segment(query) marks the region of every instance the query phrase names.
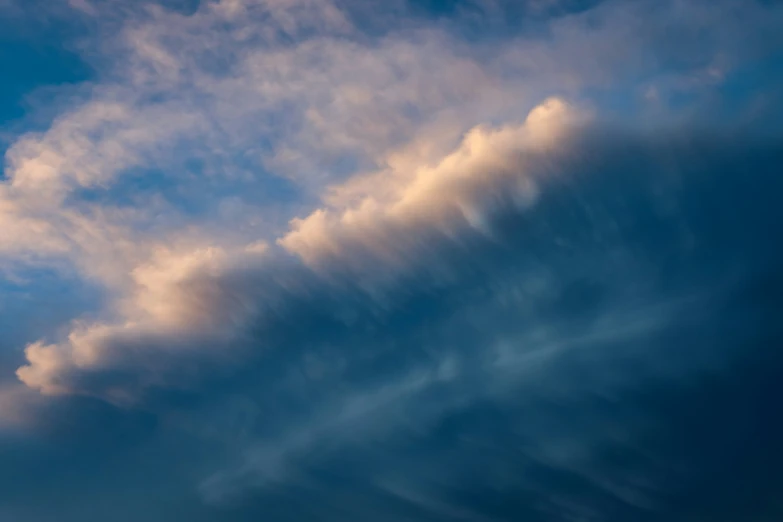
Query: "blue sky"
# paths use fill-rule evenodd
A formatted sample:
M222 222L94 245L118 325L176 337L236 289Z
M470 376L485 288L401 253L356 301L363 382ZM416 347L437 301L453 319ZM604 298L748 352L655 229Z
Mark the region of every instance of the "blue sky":
M783 427L777 405L783 374L781 308L783 127L783 4L758 0L235 0L140 2L117 0L0 1L0 143L5 158L0 186L0 522L414 521L767 522L782 516Z

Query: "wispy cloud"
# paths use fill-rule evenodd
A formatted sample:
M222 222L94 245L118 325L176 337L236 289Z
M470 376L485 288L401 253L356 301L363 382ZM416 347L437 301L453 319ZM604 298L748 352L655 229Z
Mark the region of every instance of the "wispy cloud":
M732 483L704 470L743 437L717 425L760 394L779 364L768 349L782 333L774 324L778 261L779 125L758 115L777 106L770 64L782 50L780 6L756 1L453 2L424 9L407 2L365 3L342 0L219 0L192 4L69 1L45 13L87 30L76 46L95 69L94 78L74 88L48 126L15 137L8 148L0 188L0 267L30 289L31 300L54 307L50 278L68 278L74 308L37 322L10 324L18 351L0 363L0 433L12 426L39 437L13 461L31 471L47 446L54 470L42 484L66 520L84 520L77 495L55 494L58 474L83 458L83 479L105 500L91 516L120 521L110 499L137 505L158 482L182 502L153 501L132 519L255 520L260 512L277 520L691 520L712 512L700 499L699 480L723 492ZM703 411L706 421L687 432L715 438L715 446L675 443L684 411ZM25 506L24 485L0 471L0 484L20 494L9 510L43 522L49 514ZM758 485L766 475L749 467L736 475ZM123 472L102 484L102 459ZM731 367L760 386L739 389ZM774 509L763 507L743 519L760 521ZM703 407L702 389L722 399ZM128 433L99 435L111 423Z

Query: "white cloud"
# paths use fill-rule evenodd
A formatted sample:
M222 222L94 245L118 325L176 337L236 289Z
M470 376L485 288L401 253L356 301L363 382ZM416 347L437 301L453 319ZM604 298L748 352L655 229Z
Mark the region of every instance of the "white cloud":
M609 2L592 11L550 21L550 38L521 35L471 46L446 28L393 30L381 36L362 33L332 2L311 0L224 0L204 3L189 16L155 7L128 16L119 30L102 40L101 72L93 84L83 86L86 99L63 112L45 132L21 136L8 150L0 195L0 257L24 265L29 259L67 262L108 290L113 301L102 318L75 327L69 338L35 342L28 347L29 364L18 371L23 382L50 393L74 391L71 374L129 365L143 374L154 357L192 344L200 354L211 344L233 343L261 300L258 288L226 288L224 280L240 270L268 273L256 254L275 242L313 268L333 260L359 274L363 292L381 272L392 281L400 268L427 260L433 234L459 241L465 231L491 235L488 223L494 211L531 205L549 168L536 157L557 152L564 132L582 118L556 97L529 111L550 94L573 94L578 102L583 88L648 78L671 53L652 44L681 4L668 1L651 24L638 14L645 9ZM698 1L691 6L685 29L701 28L728 53L739 38L729 8L716 9ZM689 75L714 63L713 48L677 48ZM298 197L269 209L254 198L263 193L273 202L281 179L290 184ZM761 6L743 15L754 20L764 18ZM268 225L296 218L290 230ZM223 212L227 198L241 212ZM284 258L271 247L275 264Z
M293 230L279 241L283 247L303 258L307 264L316 265L321 258L337 258L341 264L351 265L351 250L369 252L381 263L415 257L418 246L431 228L439 228L446 234L457 233L463 222L476 229L485 229L487 225L486 213L509 204L522 209L534 201L538 191L534 155L552 152L566 136L570 126L580 123L584 116L561 100L552 98L533 109L522 124L493 129L483 126L472 129L456 150L432 165L421 165L409 172L390 169L374 175L369 183L364 183L367 194L357 195L355 182L350 182L357 202L347 207L320 209L304 219L297 219L292 222ZM412 162L398 156L394 160L409 168ZM345 193L340 187L332 187L333 192Z
M263 244L257 242L232 250L216 247L188 248L180 252L160 245L153 251L151 260L135 267L131 272L132 284L125 295L120 296L114 306L118 319L114 322L76 323L64 343L48 345L40 342L29 344L25 350L28 364L17 371L18 378L29 386L49 395L83 392L68 384L73 372L97 372L117 370L139 372L139 381L148 385L159 384L158 366L170 364L167 357L210 354L216 357L231 357L221 351L228 348L255 311L256 304L220 286L220 278L233 270L240 270L245 266L262 267L266 249ZM135 401L134 393L142 392L135 380L128 390L123 388L128 384L118 383L100 391L109 401Z
M309 264L317 264L320 258L334 258L345 267L354 264L362 251L373 251L374 262L365 267L373 274L405 267L405 259L416 260L420 244L431 230L441 229L460 237L465 227L482 227L484 213L508 197L514 207L524 208L536 199L536 181L526 169L525 155L555 150L570 126L580 121L580 113L560 100L550 99L534 109L523 124L496 129L478 128L469 133L459 148L433 166L421 166L414 174L386 172L381 177L394 188L377 187L382 194L395 194L388 201L369 193L354 209L320 210L305 219L294 222L294 229L280 241L285 248L301 257ZM269 297L255 287L234 289L224 280L238 270L265 271L266 246L255 241L232 250L215 246L183 245L180 250L159 246L151 251L149 261L140 262L130 272L131 283L117 301L116 310L120 318L118 322L77 325L64 343L51 345L35 342L26 348L28 364L16 372L25 384L49 394L81 392L68 386L69 373L110 371L119 365L129 364L138 372L158 370L135 367L139 352L148 352L142 358L168 357L167 352L178 351L177 346L195 341L194 350L201 351L206 339L228 343L254 320L264 319L257 305ZM112 395L128 391L111 390Z

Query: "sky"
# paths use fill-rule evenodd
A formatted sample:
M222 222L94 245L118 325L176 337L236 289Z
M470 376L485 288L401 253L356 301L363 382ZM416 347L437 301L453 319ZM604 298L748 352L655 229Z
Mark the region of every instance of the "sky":
M763 0L0 0L0 522L449 522L774 522L783 518L783 322L783 204L783 2Z

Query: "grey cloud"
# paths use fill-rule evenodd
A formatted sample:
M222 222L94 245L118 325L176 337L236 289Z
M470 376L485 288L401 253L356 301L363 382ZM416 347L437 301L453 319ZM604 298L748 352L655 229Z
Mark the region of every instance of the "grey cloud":
M361 315L349 328L329 318L333 305L323 297L321 321L306 320L291 326L289 349L270 365L276 369L292 364L294 369L258 408L274 426L292 425L281 433L264 435L239 457L238 469L217 474L204 484L210 499L247 490L245 509L273 512L284 519L312 516L328 519L373 515L424 520L476 519L513 520L523 516L544 520L697 519L727 509L751 508L744 492L728 493L730 486L748 480L773 496L777 483L764 484L776 464L754 460L736 476L707 477L708 469L722 469L721 451L740 451L758 422L779 434L776 420L741 411L747 407L768 409L764 395L780 368L774 346L782 331L773 321L781 282L774 272L782 250L771 241L780 218L773 196L763 194L774 186L780 158L772 149L749 147L750 157L723 141L659 143L614 135L610 143L588 139L572 166L584 177L543 193L538 205L522 216L497 218L505 246L472 244L470 249L444 242L441 262L459 266L460 282L435 289L426 274L401 286L393 305L367 329ZM328 362L314 372L297 351L294 346L308 346ZM721 502L697 500L709 486L727 492ZM288 496L313 499L292 511L281 511ZM769 504L749 516L760 521L775 512L774 504ZM332 359L329 345L341 346L338 355L352 354L346 364ZM684 419L698 410L706 425L698 428ZM747 420L746 426L731 423L733 414ZM753 375L760 379L753 384L739 384ZM750 179L735 174L753 168ZM774 444L764 450L779 458Z
M50 175L69 186L65 207L49 207L34 198L0 199L0 218L20 233L0 239L5 256L47 227L85 248L64 255L106 288L105 306L69 326L71 336L42 331L20 376L32 387L60 397L37 397L21 430L0 433L0 513L25 522L219 520L519 520L656 521L743 520L765 522L779 516L781 448L775 397L780 396L780 295L780 140L761 127L707 113L754 94L732 91L731 68L763 63L776 53L779 8L761 3L705 2L628 3L608 2L547 20L548 35L524 33L465 43L469 15L423 31L402 29L366 35L339 17L322 26L317 18L291 19L305 3L223 2L200 11L134 13L105 47L130 59L108 68L86 104L68 112L47 133L24 137L10 155L21 180ZM573 120L542 146L522 121L532 104L553 91L567 91L598 111L597 121ZM626 96L649 84L674 91L711 92L712 104L650 119L634 104L625 114L597 94ZM133 176L149 166L181 193L198 192L228 213L197 216L158 198L139 212ZM280 223L299 215L293 229L271 227L252 202L280 175L296 180L310 199L284 207ZM117 101L128 118L88 118L110 101ZM290 241L323 216L316 240ZM0 406L29 407L3 386ZM247 30L262 21L274 27L254 40ZM194 154L202 161L195 175L185 163ZM150 120L170 122L147 135ZM713 65L727 76L711 83ZM121 18L109 3L93 5Z
M459 229L459 240L420 227L408 231L424 239L407 243L404 255L414 268L386 284L380 297L356 285L355 265L333 266L331 279L301 266L235 270L219 278L214 311L223 313L232 301L257 303L266 311L245 325L243 360L224 374L207 363L180 391L154 387L146 392L142 406L163 416L180 409L191 433L208 433L218 411L237 404L211 432L233 466L200 476L208 500L234 502L217 509L238 520L253 513L273 513L282 520L312 516L327 520L383 513L390 519L448 520L458 516L510 521L521 515L567 521L578 516L592 520L656 519L670 515L696 521L680 505L709 514L711 507L677 497L691 491L698 496L705 463L725 447L735 451L744 432L720 429L720 409L732 413L762 392L736 382L731 371L760 376L759 387L770 386L779 363L773 348L781 333L774 320L780 281L774 273L783 253L772 239L781 217L774 197L781 160L775 144L738 136L635 135L594 126L568 140L568 153L541 160L558 177L542 188L536 205L522 212L508 208L491 217L492 237L465 225ZM699 441L669 442L681 432L677 422L705 401L697 381L717 397L737 391L704 411L715 444L688 456L680 453ZM100 395L111 385L140 382L147 368L121 356L114 371L75 371L69 378L76 389ZM184 341L174 338L120 349L118 354L155 350L154 360L169 376L204 365L188 351L189 368L164 344ZM715 486L723 489L740 480L760 481L770 469L761 463ZM375 259L361 269L382 275L388 268ZM283 506L291 497L311 499L293 508ZM747 503L740 492L725 500Z

